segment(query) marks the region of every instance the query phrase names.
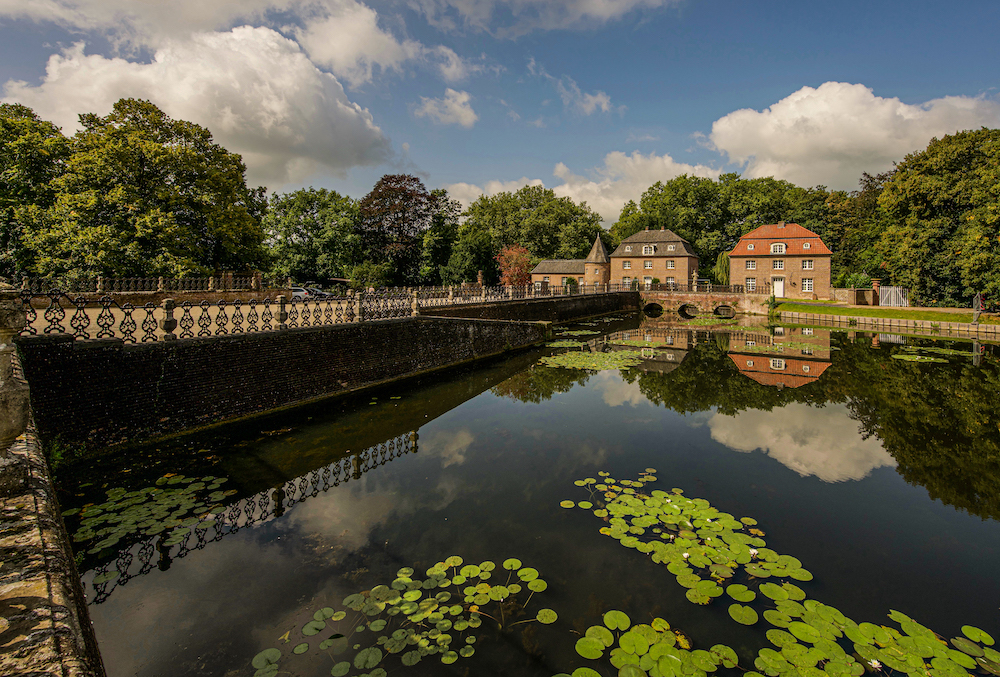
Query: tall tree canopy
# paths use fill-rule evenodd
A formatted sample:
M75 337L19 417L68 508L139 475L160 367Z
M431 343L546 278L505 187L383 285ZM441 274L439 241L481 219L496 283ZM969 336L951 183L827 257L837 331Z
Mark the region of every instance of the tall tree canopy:
M283 278L288 277L301 281L349 277L353 268L361 261L361 243L355 227L358 211L356 202L331 190L309 188L283 194L272 194L264 224L274 260L273 272Z
M37 204L23 211L24 245L30 252L32 272L45 275L101 274L115 276L180 276L223 269L244 269L262 266L266 257L260 220L266 207L263 189L250 190L245 184L245 167L240 157L214 143L210 131L190 122L173 120L148 101L122 98L104 118L90 113L79 116L83 129L70 140L70 152L63 171L48 183L53 195L51 205Z
M880 213L887 226L876 247L884 269L893 281L911 288L914 295L924 303L956 305L967 305L974 292L985 291L995 298L1000 295L1000 130L985 129L966 131L932 140L925 150L907 155L885 186L878 199Z
M387 263L392 267L393 284L410 285L419 283L421 250L424 234L430 227L438 207L438 199L428 191L420 179L413 175L384 175L368 194L359 201L358 230L361 237L364 256L367 261L378 263Z
M0 276L11 278L15 273L27 270L31 262L30 254L23 246L23 219L33 211L47 209L53 203L54 193L51 182L64 171L69 151L69 142L54 124L40 119L31 109L19 104L0 104Z

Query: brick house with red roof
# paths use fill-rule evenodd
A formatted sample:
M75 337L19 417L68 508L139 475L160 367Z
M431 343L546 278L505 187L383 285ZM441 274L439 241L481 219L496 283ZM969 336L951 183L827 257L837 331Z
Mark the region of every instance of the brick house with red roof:
M730 262L730 283L736 285L743 284L748 291L770 291L778 298L821 299L831 299L831 250L825 245L817 234L797 224L781 222L761 226L743 236L729 254Z
M763 385L781 388L796 388L817 381L831 364L831 331L809 328L789 328L775 327L773 336L765 333L755 334L745 333L731 335L728 355L742 374Z

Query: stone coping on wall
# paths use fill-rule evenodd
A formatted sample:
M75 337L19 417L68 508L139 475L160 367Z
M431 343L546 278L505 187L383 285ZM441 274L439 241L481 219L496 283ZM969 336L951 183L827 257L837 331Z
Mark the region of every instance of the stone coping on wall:
M291 299L291 289L279 289L232 291L179 291L157 292L117 292L99 293L95 292L67 293L70 298L85 297L88 301L88 306L100 307L99 299L107 295L120 304L129 303L136 307L151 303L158 306L166 299L172 299L178 305L187 302L198 305L203 301L214 303L221 301L231 302L237 300L244 302L254 299L259 300L266 298L274 299L279 295L284 295L287 299ZM31 299L32 306L37 309L45 309L50 303L44 295L34 295Z
M780 321L795 324L830 326L867 330L875 330L886 333L908 333L936 337L967 338L1000 341L1000 325L944 322L863 316L835 315L781 311L779 315Z
M70 544L41 447L34 433L28 430L11 449L12 454L25 460L29 468L29 480L24 490L0 500L0 649L0 675L71 677L101 677L105 674L91 625Z

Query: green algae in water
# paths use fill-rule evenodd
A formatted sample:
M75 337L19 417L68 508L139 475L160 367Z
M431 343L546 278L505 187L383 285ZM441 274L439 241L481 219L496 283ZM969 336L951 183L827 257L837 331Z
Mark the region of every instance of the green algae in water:
M636 366L642 362L641 354L634 351L616 351L599 353L581 352L568 352L541 358L540 362L545 366L594 371L617 370Z
M920 355L909 353L898 353L891 355L893 359L909 362L930 363L947 363L947 360L943 358Z
M655 348L668 347L667 344L661 341L647 341L639 339L613 339L609 342L615 345L622 345L645 348Z
M263 649L252 661L256 677L270 677L278 673L280 661L315 651L329 653L336 661L331 670L332 675L349 675L354 670L367 672L355 674L385 675L396 660L405 667L410 667L429 657L436 657L445 665L473 656L477 635L475 631L487 619L496 623L500 630L531 622L549 625L559 620L557 612L548 608L540 608L532 618L511 622L512 614L523 612L534 596L548 588L536 569L522 566L521 559L509 558L502 563L508 575L506 581L496 585L486 582L497 568L493 561L484 561L478 565L466 564L461 556L451 556L426 570L426 579L414 579L415 570L409 566L399 569L394 580L348 596L341 603L345 609L322 607L297 631L301 636L296 643L285 635L290 651L276 648ZM529 581L527 589L511 580Z
M589 330L567 330L558 332L559 336L594 336L599 334L601 332Z

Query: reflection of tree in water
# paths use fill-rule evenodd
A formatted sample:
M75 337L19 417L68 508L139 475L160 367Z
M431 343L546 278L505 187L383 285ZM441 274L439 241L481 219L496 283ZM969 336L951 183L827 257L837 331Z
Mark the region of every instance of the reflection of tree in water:
M641 391L650 401L682 413L712 410L730 416L749 409L769 411L797 401L818 407L828 403L845 403L864 436L875 436L896 462L897 470L908 483L925 487L931 497L980 517L1000 519L1000 416L996 404L996 393L1000 391L1000 364L987 355L979 368L967 361L936 365L913 364L891 359L889 350L872 350L866 343L842 342L830 368L815 382L796 388L779 389L762 385L740 374L722 348L724 341L700 342L677 369L669 373L643 373L636 369L621 372L627 382L638 382Z
M495 395L528 403L538 403L552 398L555 394L568 392L576 385L584 385L588 380L591 373L581 370L548 367L536 364L491 388L491 392Z

